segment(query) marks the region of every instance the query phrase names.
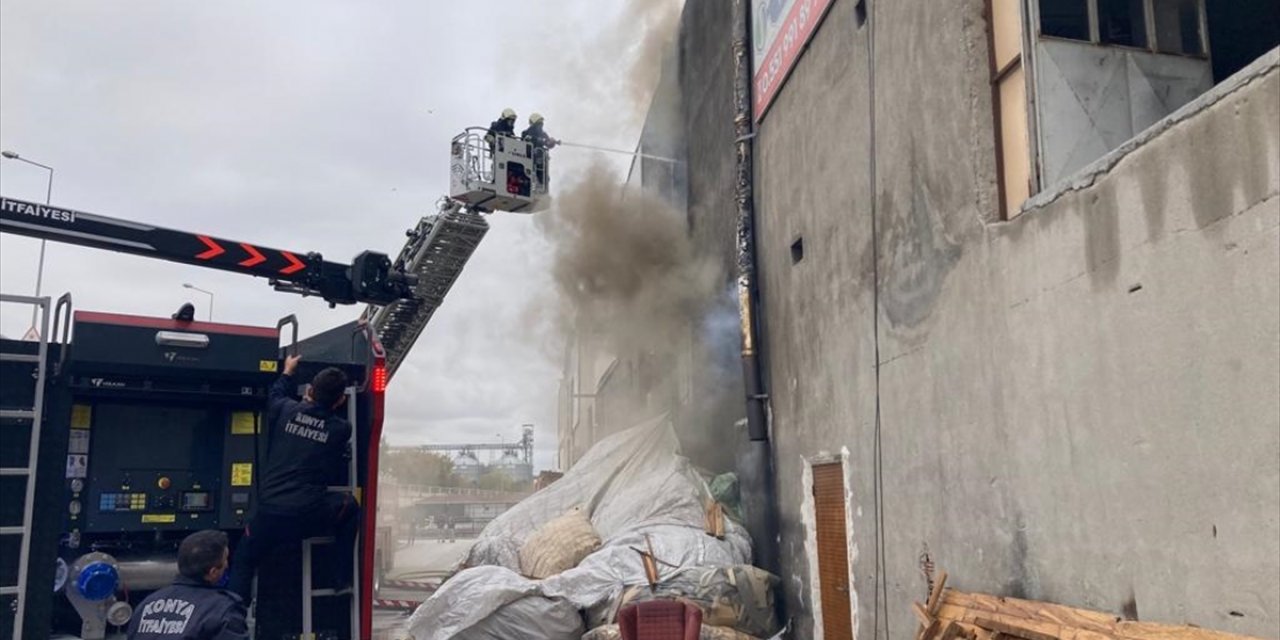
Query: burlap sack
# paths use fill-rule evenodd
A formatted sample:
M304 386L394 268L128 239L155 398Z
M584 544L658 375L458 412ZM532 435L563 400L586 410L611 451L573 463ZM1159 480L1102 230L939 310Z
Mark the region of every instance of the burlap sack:
M520 549L519 560L522 574L534 579L544 579L577 566L585 557L600 547L601 540L585 513L579 508L574 508L563 515L548 522L534 532Z

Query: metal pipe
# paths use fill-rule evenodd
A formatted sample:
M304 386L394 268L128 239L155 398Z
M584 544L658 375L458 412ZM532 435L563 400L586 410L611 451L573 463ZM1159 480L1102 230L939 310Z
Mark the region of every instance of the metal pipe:
M770 571L778 572L777 516L767 406L768 396L761 371L759 340L753 186L753 116L751 92L751 41L750 6L748 0L733 0L733 53L735 118L737 234L737 291L740 316L741 354L745 391L747 432L750 448L742 468L749 476L743 478L745 511L755 543L759 564Z
M117 559L117 565L122 585L132 591L151 591L170 585L178 574L176 555L161 555L138 559L126 560Z

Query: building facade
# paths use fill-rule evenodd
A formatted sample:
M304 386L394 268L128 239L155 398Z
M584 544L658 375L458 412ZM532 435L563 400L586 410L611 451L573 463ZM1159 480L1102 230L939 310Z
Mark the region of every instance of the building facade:
M944 567L957 587L1034 598L1260 635L1272 633L1280 611L1280 466L1277 216L1280 211L1280 77L1273 30L1249 55L1243 15L1267 25L1264 3L1127 3L1127 15L1108 3L905 0L889 3L834 0L756 127L754 177L761 296L784 585L797 637L874 637L902 637L916 626L908 606L925 592L924 564ZM717 10L691 4L686 8L684 70L708 64L697 40ZM844 518L846 546L842 555L816 533ZM1184 24L1160 29L1169 4L1189 5ZM1213 73L1217 39L1238 61ZM824 589L823 574L847 575L852 590ZM1075 5L1076 32L1057 26ZM722 195L714 211L733 211Z
M924 599L930 567L947 570L953 587L1111 611L1123 616L1271 637L1280 618L1280 256L1280 55L1275 2L1216 0L801 0L754 5L757 39L779 23L790 54L766 85L771 99L754 114L754 194L763 355L769 402L779 566L787 615L795 638L907 638L917 627L909 603ZM689 231L701 250L733 264L735 252L733 3L687 2L665 91L679 91ZM692 362L690 376L719 375L741 391L740 373ZM721 429L744 414L740 403L710 428ZM789 14L808 9L803 19L786 39Z

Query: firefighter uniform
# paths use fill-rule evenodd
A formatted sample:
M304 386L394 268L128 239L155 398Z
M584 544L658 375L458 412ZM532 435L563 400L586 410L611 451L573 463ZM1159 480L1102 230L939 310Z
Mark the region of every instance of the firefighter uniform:
M341 552L332 553L334 574L341 587L348 586L352 571L352 549L358 529L359 507L351 494L329 492L327 487L336 484L340 472L347 467L352 426L332 410L309 401L297 401L290 396L297 383L292 376L282 375L269 393L267 421L270 426L267 460L261 482L258 507L236 549L231 565L230 588L246 602L250 600L253 575L264 557L279 546L297 543L305 538L332 534Z
M155 592L143 600L136 608L128 629L128 640L248 640L245 607L237 595L219 587L185 577L179 577L173 584Z

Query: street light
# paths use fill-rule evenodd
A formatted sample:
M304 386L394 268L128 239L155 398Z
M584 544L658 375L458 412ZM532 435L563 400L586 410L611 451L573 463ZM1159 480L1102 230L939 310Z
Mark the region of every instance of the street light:
M51 194L54 171L52 167L22 157L17 153L7 149L0 152L4 159L16 160L47 170L49 175L47 183L46 196L46 206L51 205ZM37 276L35 291L35 297L39 298L41 291L43 270L46 246L46 240L42 238L40 242L40 247ZM37 316L39 307L33 308L32 331L36 326Z
M189 283L184 283L181 285L185 288L200 292L205 294L209 297L208 314L208 321L212 321L213 302L214 296L213 292L197 287Z

